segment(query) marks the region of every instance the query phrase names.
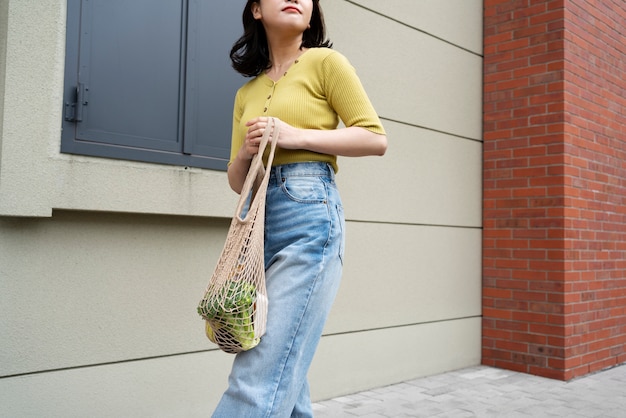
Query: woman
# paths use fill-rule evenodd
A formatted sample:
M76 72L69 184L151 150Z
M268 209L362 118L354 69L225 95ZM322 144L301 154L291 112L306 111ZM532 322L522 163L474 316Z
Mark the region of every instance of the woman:
M243 13L244 34L235 44L231 52L233 67L245 76L255 77L237 92L234 109L232 149L228 170L229 185L240 194L252 157L256 154L269 117L280 118L281 126L266 199L265 248L266 279L269 305L266 333L258 346L235 357L228 387L213 416L217 418L313 417L306 376L340 282L345 228L341 202L334 180L338 156L384 155L387 145L385 132L354 70L342 55L330 49L318 0L248 0ZM339 117L346 127L338 129Z

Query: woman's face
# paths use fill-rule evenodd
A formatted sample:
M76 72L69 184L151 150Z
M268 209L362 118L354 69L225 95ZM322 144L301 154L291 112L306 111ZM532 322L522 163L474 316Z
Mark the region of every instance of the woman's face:
M252 11L254 18L261 21L267 31L271 31L275 30L282 31L287 30L296 31L302 33L307 29L311 20L313 9L313 0L261 0L252 4Z

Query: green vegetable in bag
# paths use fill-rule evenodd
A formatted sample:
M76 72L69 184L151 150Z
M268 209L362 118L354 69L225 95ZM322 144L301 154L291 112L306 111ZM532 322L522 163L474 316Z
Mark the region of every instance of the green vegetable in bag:
M256 298L256 287L252 284L233 281L228 286L224 288L222 297L214 299L213 303L209 303L207 299L202 300L198 308L198 312L201 316L205 317L213 328L210 334L207 326L207 336L211 341L216 342L223 340L233 341L244 350L248 350L256 346L259 342L261 338L255 338L253 319L254 305Z

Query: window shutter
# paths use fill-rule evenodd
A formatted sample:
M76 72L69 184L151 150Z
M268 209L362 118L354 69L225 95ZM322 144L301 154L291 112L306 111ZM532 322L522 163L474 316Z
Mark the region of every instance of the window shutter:
M96 156L218 169L225 169L229 155L233 99L237 89L245 80L231 69L228 54L233 43L242 32L241 13L245 4L243 0L216 1L212 0L67 0L68 14L62 152Z
M241 16L245 1L239 0L222 1L219 8L209 1L191 0L189 7L189 26L188 59L186 83L185 152L191 154L209 155L228 161L230 154L230 148L234 97L238 89L246 80L232 69L229 54L233 44L243 32Z
M77 124L76 139L91 142L168 151L180 151L179 114L181 71L181 45L183 41L183 8L182 1L155 2L151 0L83 0L81 18L78 82L81 92L82 121Z

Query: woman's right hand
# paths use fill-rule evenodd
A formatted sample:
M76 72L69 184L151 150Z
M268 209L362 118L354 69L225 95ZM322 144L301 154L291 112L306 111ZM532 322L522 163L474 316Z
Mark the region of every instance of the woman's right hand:
M240 148L236 158L228 167L228 178L230 186L235 192L240 193L252 160L255 155L259 153L259 148L263 134L267 125L267 120L261 120L261 118L257 118L246 124L248 128L244 142Z
M247 122L246 125L248 128L244 143L241 149L250 159L258 153L260 144L264 134L268 126L269 121L269 117L257 117Z

